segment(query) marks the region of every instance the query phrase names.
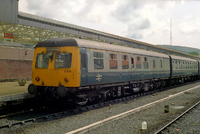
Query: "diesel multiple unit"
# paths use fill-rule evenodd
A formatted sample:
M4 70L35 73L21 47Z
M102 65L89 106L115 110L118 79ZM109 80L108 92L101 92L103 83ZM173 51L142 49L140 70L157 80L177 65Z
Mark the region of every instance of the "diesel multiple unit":
M32 84L29 85L28 90L30 94L45 94L45 96L49 95L53 98L64 98L70 101L72 100L78 104L83 105L90 101L99 100L103 100L109 97L117 97L128 94L153 90L159 87L164 87L168 85L173 85L199 78L200 70L200 65L198 60L150 51L116 45L88 40L71 38L57 38L55 39L51 39L38 43L35 47L32 69Z

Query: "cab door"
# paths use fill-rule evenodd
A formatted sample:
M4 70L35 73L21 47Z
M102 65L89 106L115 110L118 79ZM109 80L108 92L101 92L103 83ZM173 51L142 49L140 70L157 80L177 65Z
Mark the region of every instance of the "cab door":
M85 48L80 48L80 60L81 64L80 62L81 68L81 82L80 86L86 86L88 82L88 62L87 49Z

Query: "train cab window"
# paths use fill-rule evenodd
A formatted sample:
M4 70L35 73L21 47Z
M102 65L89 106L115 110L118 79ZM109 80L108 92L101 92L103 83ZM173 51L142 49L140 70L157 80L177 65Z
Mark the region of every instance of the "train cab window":
M39 53L41 54L37 54L36 62L35 67L38 68L48 68L49 61L50 53Z
M141 69L141 57L137 57L136 62L136 69Z
M93 56L94 60L94 69L104 69L103 57L103 53L101 52L94 52L94 58Z
M147 57L144 57L143 67L144 69L148 69L148 61Z
M109 63L110 69L117 69L118 68L117 61L117 54L109 54Z
M122 55L122 69L129 69L129 60L128 55Z
M134 68L134 58L132 56L131 61L131 68Z
M81 52L81 68L86 68L86 54L82 54Z
M72 53L68 53L64 52L66 53L56 53L55 58L55 62L54 67L57 68L71 68L72 57Z

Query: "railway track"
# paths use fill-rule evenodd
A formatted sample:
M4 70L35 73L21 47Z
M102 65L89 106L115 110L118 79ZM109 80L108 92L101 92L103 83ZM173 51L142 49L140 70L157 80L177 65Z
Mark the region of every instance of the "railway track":
M96 104L94 104L86 106L83 107L70 110L58 112L52 113L46 113L42 115L38 116L38 115L34 117L25 119L19 119L22 117L17 117L18 116L25 116L22 114L26 113L33 112L33 110L29 110L25 112L24 111L20 113L21 112L10 114L12 115L2 115L0 118L0 123L3 118L4 121L5 119L7 123L6 124L2 124L0 125L0 129L9 128L19 125L23 125L27 123L34 122L39 122L51 120L64 117L73 115L82 113L90 110L107 106L110 104L112 104L112 105L117 103L124 102L134 99L144 96L149 95L151 95L157 92L160 92L166 90L170 88L172 88L185 85L186 84L190 84L193 82L188 82L190 83L186 83L178 85L173 87L169 87L152 91L147 92L133 95L115 99L100 103ZM12 118L16 117L19 118L18 119L19 121L12 122ZM200 81L196 81L194 82L198 82ZM32 114L31 116L33 116Z
M192 112L196 107L200 107L200 101L197 102L197 103L192 106L180 115L170 122L163 127L161 129L154 133L155 134L170 133L171 129L170 131L170 127L172 127L172 125L176 124L174 123L178 124L178 120L179 122L182 118L184 121L183 117L188 114L190 114L190 112ZM182 129L173 129L173 131L179 131ZM179 127L181 127L180 125ZM192 131L191 133L193 133Z
M168 100L174 98L187 92L191 91L200 87L200 85L197 86L183 91L182 91L172 95L170 95L164 98L157 100L153 102L148 103L139 107L132 109L128 111L126 111L117 115L112 116L103 120L88 125L74 130L66 133L66 134L83 133L87 133L85 132L91 133L87 131L89 131L102 125L115 120L115 121L130 115L132 114L140 111L151 107L157 104ZM110 125L108 124L107 124L108 126Z
M134 99L144 96L154 94L154 93L162 91L167 89L168 88L164 88L161 90L156 90L143 93L134 95L128 96L121 98L114 99L109 101L103 102L96 104L94 104L86 106L83 107L70 110L64 111L48 114L44 114L44 115L31 118L22 120L16 122L12 122L12 117L13 118L21 118L18 116L24 116L24 114L31 112L33 112L33 110L30 110L25 112L21 112L15 113L8 115L4 115L0 116L0 123L2 119L6 119L8 123L4 125L0 125L0 129L6 128L10 128L14 126L21 125L23 125L27 123L34 122L39 122L46 121L59 118L73 115L82 113L83 112L98 108L104 107L109 105L110 104L112 105L117 103L124 102ZM32 114L31 116L33 116ZM10 119L11 121L9 121Z

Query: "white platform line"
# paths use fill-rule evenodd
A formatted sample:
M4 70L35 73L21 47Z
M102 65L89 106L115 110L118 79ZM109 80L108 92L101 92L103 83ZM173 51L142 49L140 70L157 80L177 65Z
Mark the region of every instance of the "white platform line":
M78 133L82 132L82 133L86 132L90 129L94 127L96 127L104 123L115 119L119 119L126 116L138 111L139 111L148 107L155 105L155 104L163 101L169 99L173 98L184 93L195 89L200 87L200 85L195 87L194 87L187 90L183 91L179 93L177 93L173 95L169 95L169 96L159 100L153 102L142 106L128 111L122 113L108 118L94 123L83 127L66 133L64 134L71 134Z

